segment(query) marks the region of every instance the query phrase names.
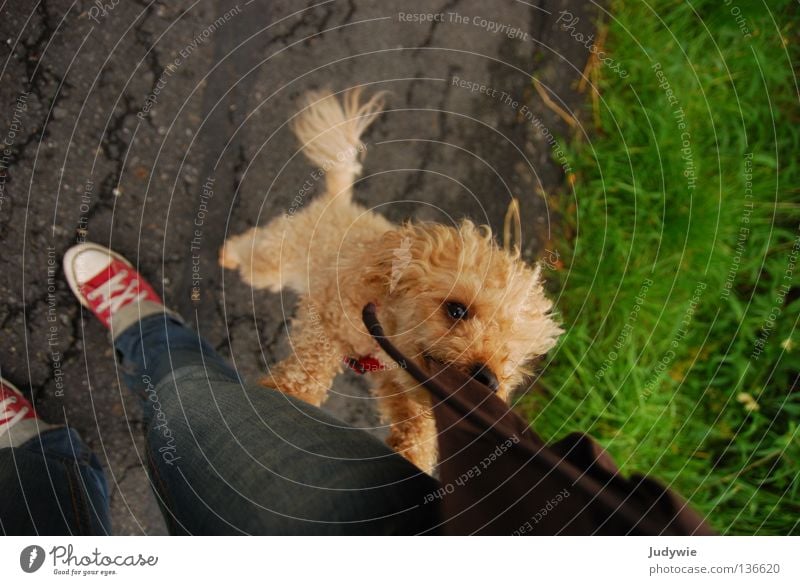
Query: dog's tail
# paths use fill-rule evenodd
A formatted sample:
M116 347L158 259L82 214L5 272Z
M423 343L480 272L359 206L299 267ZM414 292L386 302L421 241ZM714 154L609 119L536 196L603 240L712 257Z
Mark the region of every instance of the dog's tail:
M361 88L355 88L345 93L341 102L329 91L310 92L306 96L306 106L293 121L292 128L308 158L326 174L326 191L329 197L348 202L352 194L352 187L355 180L360 174L365 147L360 138L362 134L384 108L383 93L376 94L363 104L359 103Z

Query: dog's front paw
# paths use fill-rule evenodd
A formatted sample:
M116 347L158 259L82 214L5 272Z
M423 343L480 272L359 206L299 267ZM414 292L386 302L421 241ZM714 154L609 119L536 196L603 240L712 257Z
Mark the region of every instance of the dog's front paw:
M430 440L426 441L422 436L416 433L412 434L406 434L398 429L397 427L393 427L392 431L386 442L390 448L401 455L428 475L432 475L436 466L438 457L438 449L436 443ZM406 431L411 430L406 427Z
M297 398L315 406L320 406L324 400L327 393L327 387L307 379L296 379L289 375L281 375L280 372L273 375L266 375L259 380L259 384L266 388L276 390L284 394Z

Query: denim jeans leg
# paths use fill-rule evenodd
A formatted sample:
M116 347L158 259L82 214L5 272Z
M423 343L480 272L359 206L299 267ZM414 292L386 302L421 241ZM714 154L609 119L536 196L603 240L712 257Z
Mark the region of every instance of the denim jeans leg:
M140 399L145 412L146 423L153 414L152 405L148 406L148 399L152 397L153 388L159 381L173 371L189 366L235 381L240 380L237 373L201 336L167 313L148 316L119 334L114 341L118 359L122 366L122 375L126 384Z
M438 515L429 495L438 488L437 482L363 430L352 428L322 410L275 391L243 384L224 360L187 327L164 316L154 316L122 333L115 342L132 387L140 392L146 410L149 470L171 532L185 534L414 534L435 532Z
M7 535L106 535L111 533L109 505L109 490L100 463L74 430L66 426L46 431L32 438L19 447L0 449L0 482L3 492L0 498L0 530Z

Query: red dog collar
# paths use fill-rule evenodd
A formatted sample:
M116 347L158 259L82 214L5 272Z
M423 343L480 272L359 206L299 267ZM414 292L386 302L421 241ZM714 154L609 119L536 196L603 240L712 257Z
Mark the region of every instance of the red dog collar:
M371 355L369 355L359 358L354 358L346 355L343 359L344 363L354 371L361 375L370 372L385 370L386 366L380 362L377 358Z

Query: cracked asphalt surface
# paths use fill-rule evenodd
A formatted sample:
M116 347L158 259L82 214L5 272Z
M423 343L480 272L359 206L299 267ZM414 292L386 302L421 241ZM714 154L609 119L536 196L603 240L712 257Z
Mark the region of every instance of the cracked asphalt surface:
M251 381L288 351L286 328L295 301L290 295L254 294L236 276L218 269L217 252L224 238L286 211L313 170L300 155L286 124L305 90L326 86L338 91L356 85L390 92L387 113L370 129L364 179L356 187L356 198L396 221L413 218L446 222L465 216L492 226L499 235L511 197L520 198L523 253L532 260L544 251L558 218L548 209L549 196L568 197L562 166L553 160L548 134L565 135L568 127L532 90L532 74L564 110L573 111L586 101L574 88L589 52L556 24L561 9L581 18L578 28L588 35L600 10L594 3L571 0L505 1L449 0L445 2L334 0L303 3L279 1L105 2L42 1L0 4L0 236L2 240L0 373L31 394L43 419L73 425L103 461L112 491L112 515L115 534L166 534L143 467L142 416L118 377L112 346L101 325L80 309L68 288L60 267L64 251L82 238L109 246L130 258L174 307ZM338 378L326 407L349 423L383 435L363 379L348 373ZM204 186L213 188L213 197L202 197ZM411 15L441 14L432 19Z

